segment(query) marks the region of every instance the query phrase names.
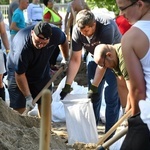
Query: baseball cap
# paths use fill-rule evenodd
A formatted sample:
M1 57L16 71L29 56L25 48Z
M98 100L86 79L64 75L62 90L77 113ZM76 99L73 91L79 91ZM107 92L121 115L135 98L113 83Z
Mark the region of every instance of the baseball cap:
M49 23L42 21L40 21L40 22L36 24L33 30L37 36L41 34L42 36L43 34L44 38L41 38L45 40L50 39L50 38L52 34L52 29Z

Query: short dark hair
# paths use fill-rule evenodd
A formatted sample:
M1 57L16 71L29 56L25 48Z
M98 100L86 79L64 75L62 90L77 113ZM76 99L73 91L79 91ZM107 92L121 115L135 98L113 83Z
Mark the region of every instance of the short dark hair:
M81 29L85 28L85 26L92 26L95 21L95 17L93 13L90 11L85 9L80 11L79 11L77 15L76 16L76 20L77 26Z
M47 7L48 3L49 0L43 0L44 5Z

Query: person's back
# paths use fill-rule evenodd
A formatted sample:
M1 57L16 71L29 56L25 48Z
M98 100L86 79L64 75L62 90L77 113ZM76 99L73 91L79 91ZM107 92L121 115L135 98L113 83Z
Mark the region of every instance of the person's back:
M19 0L15 0L11 2L8 8L8 15L9 27L11 25L13 13L18 7L19 5Z

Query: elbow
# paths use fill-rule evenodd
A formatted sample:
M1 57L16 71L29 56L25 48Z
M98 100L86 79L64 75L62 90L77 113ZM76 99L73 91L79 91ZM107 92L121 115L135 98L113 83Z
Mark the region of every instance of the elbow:
M13 25L11 25L10 28L10 30L15 30L17 28Z
M146 97L146 88L142 88L138 89L139 97L140 95L141 99L145 99Z
M133 93L135 97L137 97L138 100L142 100L146 99L146 88L144 88L138 87L140 88L136 88L131 91L135 92Z

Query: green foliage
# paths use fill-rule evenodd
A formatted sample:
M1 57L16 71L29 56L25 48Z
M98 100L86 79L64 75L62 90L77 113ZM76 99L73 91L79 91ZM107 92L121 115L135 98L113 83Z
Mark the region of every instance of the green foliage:
M9 0L0 0L0 5L5 5L9 4Z
M87 3L91 9L95 7L101 8L105 8L109 10L110 11L112 11L116 14L118 14L119 11L117 6L115 0L86 0Z

